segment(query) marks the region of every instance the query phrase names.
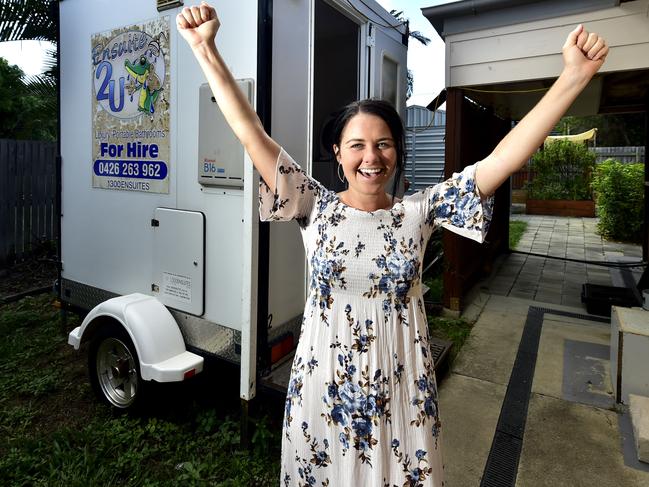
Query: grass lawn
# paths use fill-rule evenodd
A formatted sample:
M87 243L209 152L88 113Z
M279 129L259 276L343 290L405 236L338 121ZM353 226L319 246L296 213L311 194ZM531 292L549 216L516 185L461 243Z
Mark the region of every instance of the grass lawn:
M87 380L85 354L67 345L67 331L78 324L78 318L71 316L65 331L62 326L58 311L52 306L53 296L45 294L0 307L0 420L0 477L7 486L39 485L64 486L143 486L152 485L277 486L279 479L281 420L276 413L256 419L250 451L239 448L239 416L238 373L231 383L225 383L221 372L218 377L201 374L187 383L159 389L154 409L139 414L117 415L96 400Z
M462 318L455 318L436 316L429 316L428 320L431 331L431 335L438 338L451 341L454 344L450 351L449 362L451 365L469 336L474 323L466 321Z
M526 230L528 225L525 221L514 220L510 220L509 225L509 249L515 249L519 242L522 236Z

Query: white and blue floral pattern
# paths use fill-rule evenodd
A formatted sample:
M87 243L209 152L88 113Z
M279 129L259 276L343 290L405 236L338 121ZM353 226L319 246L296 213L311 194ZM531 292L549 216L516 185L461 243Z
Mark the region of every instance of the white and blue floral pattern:
M285 406L283 429L281 486L325 486L435 487L444 486L437 390L421 287L422 260L427 242L435 227L441 226L479 242L484 240L491 217L493 198L481 200L474 182L475 165L469 166L444 182L404 198L390 209L367 212L344 205L336 195L308 176L282 149L277 161L275 194L262 182L260 186L260 219L265 220L296 220L302 232L309 269L309 295L305 308L301 334L292 366Z

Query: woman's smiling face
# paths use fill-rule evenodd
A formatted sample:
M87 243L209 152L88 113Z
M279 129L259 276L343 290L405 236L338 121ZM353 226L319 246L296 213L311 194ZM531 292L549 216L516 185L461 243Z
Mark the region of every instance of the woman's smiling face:
M349 185L349 191L357 195L369 196L375 195L385 199L385 186L390 179L396 167L397 152L393 136L386 122L378 116L366 113L360 112L348 120L343 130L339 146L334 144L334 151L338 162L342 165L343 171Z

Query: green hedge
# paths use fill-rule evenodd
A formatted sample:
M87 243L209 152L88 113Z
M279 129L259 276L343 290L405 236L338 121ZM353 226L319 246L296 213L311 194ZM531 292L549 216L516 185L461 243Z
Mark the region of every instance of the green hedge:
M544 149L533 155L530 171L534 173L533 179L528 185L528 196L532 199L543 199L554 200L558 199L573 200L592 200L591 180L596 158L595 154L589 151L584 144L572 142L565 140L558 140L546 145Z
M644 186L644 164L640 163L632 164L624 164L612 159L608 159L597 166L593 182L593 188L596 193L596 203L599 219L598 228L601 235L611 239L635 242L640 242L642 237L642 228L644 217L644 206L643 202Z

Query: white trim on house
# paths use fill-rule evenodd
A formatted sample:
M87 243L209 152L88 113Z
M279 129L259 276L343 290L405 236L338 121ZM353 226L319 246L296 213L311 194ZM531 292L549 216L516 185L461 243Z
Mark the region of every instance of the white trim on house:
M610 53L601 73L649 68L649 20L648 16L649 0L637 0L623 3L616 7L481 30L446 36L447 54L447 74L446 83L448 87L475 86L498 83L549 78L555 78L562 69L561 48L568 33L579 23L583 23L588 30L603 35L610 47Z

